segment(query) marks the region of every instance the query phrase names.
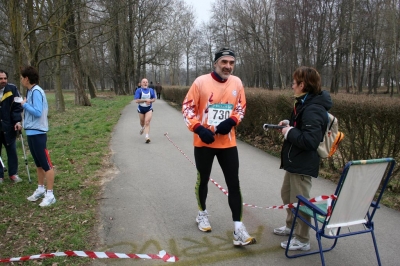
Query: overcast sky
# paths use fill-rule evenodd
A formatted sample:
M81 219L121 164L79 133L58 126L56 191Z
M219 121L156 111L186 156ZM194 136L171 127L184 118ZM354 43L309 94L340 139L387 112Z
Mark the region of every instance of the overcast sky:
M186 3L192 6L193 6L194 10L195 10L196 18L199 24L203 21L207 23L211 16L211 6L214 1L215 0L184 0Z

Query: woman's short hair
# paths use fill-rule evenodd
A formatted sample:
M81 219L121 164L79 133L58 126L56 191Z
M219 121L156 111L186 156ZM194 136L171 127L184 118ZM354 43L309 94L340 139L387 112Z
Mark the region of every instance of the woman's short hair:
M304 83L304 87L303 92L305 92L313 94L319 94L321 91L321 80L320 75L317 70L311 67L304 66L300 66L302 67L297 68L293 74L293 78L299 85L302 81Z
M29 66L24 66L26 67L21 67L20 73L22 77L28 77L29 83L32 84L38 84L39 80L39 74L35 67Z

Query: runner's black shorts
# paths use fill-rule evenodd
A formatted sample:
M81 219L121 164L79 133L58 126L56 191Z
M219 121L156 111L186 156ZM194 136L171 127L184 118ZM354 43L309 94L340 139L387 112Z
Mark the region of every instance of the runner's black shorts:
M46 146L47 140L47 134L39 134L37 135L28 135L27 137L29 148L34 160L36 166L41 168L46 172L53 168L53 166Z

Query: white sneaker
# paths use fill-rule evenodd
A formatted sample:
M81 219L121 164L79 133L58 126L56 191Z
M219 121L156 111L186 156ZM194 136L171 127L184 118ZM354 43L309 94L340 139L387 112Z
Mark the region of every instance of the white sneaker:
M14 176L10 176L10 178L14 183L18 183L24 181L17 175L12 175Z
M200 230L204 232L211 232L211 227L208 218L208 212L206 211L202 211L204 212L199 212L197 218L196 216L196 221L198 224L199 231Z
M26 199L28 199L28 200L33 202L38 200L40 198L45 196L45 191L43 191L45 190L41 191L38 189L36 189L34 193Z
M143 126L140 130L140 135L142 135L144 131L144 127Z
M233 238L234 236L233 244L237 246L242 246L250 244L254 244L256 243L256 239L255 238L250 236L247 231L244 225L242 224L239 228L238 230L233 232Z
M274 234L282 236L286 236L290 234L290 231L291 229L285 226L282 227L278 228L275 228L273 231Z
M42 201L39 205L39 206L44 207L50 206L51 205L55 203L56 201L55 197L53 196L55 195L49 196L46 194L45 198Z
M290 240L289 250L293 251L298 250L306 251L310 250L310 243L305 243L301 242L297 239L294 237ZM288 241L285 241L281 242L281 247L284 249L286 249Z

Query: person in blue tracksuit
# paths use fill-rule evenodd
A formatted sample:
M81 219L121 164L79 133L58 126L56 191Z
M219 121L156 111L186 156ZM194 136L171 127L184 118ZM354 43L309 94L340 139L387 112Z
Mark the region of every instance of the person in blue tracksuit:
M38 187L32 195L27 198L30 201L36 201L40 198L44 197L39 206L44 207L49 206L55 203L56 199L54 195L53 190L55 176L53 166L47 148L47 131L49 130L48 121L48 104L44 90L38 85L39 79L38 71L33 66L28 66L21 69L21 83L27 90L27 95L21 103L24 110L24 114L23 127L26 133L29 147L37 168L38 182ZM45 188L45 180L47 185L47 192Z

